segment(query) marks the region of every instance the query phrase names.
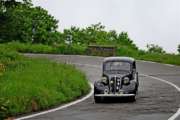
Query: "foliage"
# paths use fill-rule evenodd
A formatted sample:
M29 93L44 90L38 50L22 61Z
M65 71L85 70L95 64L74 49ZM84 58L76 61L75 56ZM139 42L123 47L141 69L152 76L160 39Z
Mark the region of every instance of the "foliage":
M118 33L114 30L108 31L105 30L105 26L104 26L100 23L91 25L91 26L84 28L80 28L73 26L69 29L65 29L62 33L56 31L58 21L54 19L55 18L48 14L48 12L40 7L32 7L32 5L25 2L23 3L15 2L14 0L13 4L5 5L4 4L6 11L1 13L1 19L2 17L1 25L2 29L0 29L0 42L7 43L5 42L17 41L25 43L31 43L46 44L55 45L53 44L59 45L59 43L62 47L62 44L66 46L65 43L68 43L68 36L71 36L72 39L71 44L74 46L87 46L91 44L104 45L116 45L119 47L123 46L121 47L127 46L131 49L137 50L138 48L136 46L128 36L129 35L125 32ZM10 29L7 28L12 28Z
M63 41L66 41L68 35L72 36L72 44L85 45L87 45L86 46L91 44L102 45L107 45L112 44L110 45L124 46L124 45L132 48L133 49L137 50L137 48L136 46L130 38L129 38L127 33L126 32L122 32L118 34L115 30L107 31L105 30L105 26L101 25L101 23L98 23L82 29L77 27L73 26L69 29L65 29L63 33L61 34L61 38L65 40Z
M161 47L157 45L152 44L148 44L147 46L148 52L153 53L165 53L165 52L162 47Z
M3 2L7 4L11 4L9 5L13 4L17 4L15 3L19 2L27 4L29 3L30 4L32 0L1 0L1 2Z
M31 111L36 111L44 109L70 101L87 93L89 89L88 83L84 74L73 66L65 64L60 64L43 59L34 59L26 58L22 57L21 59L14 57L17 56L16 52L11 52L15 54L6 53L1 47L0 50L4 55L0 54L0 63L2 63L6 66L6 70L0 77L0 119L7 118L5 117L15 116L19 114L33 112Z
M5 45L0 45L0 64L4 64L7 65L11 63L13 63L24 58L24 57L20 55L15 51Z
M79 45L75 45L77 44L71 45L62 44L58 46L56 50L56 53L65 54L70 54L73 55L71 54L81 55L86 54L86 52L87 46Z
M13 42L9 42L11 43L1 44L0 43L0 47L6 47L4 48L19 52L32 53L51 53L55 52L55 48L51 46L40 44L33 44L27 43Z
M138 51L130 48L127 46L120 46L122 47L118 47L117 50L117 55L120 56L125 56L134 57L138 56Z
M26 3L27 1L23 3L12 0L13 1L5 1L1 6L2 9L0 13L0 27L1 25L0 34L0 42L8 42L13 40L22 42L27 43L33 43L52 44L58 42L60 34L60 33L56 31L58 22L53 16L49 15L47 11L40 7L34 7L30 4Z

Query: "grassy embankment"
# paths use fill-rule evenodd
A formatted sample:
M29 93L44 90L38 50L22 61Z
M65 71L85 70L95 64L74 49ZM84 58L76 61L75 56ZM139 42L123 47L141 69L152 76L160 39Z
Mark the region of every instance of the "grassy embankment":
M44 53L61 54L74 54L85 55L88 53L86 52L87 46L73 45L71 47L66 45L52 46L45 45L39 44L33 44L35 45L30 44L26 44L14 42L12 43L7 43L5 46L11 49L15 50L19 52L30 53ZM180 55L169 54L151 53L139 50L137 50L133 48L129 45L130 46L125 45L121 45L117 48L117 52L116 50L118 56L130 56L140 60L144 60L157 62L169 64L180 65ZM3 44L0 46L4 46Z
M180 65L180 55L171 54L165 53L166 54L156 53L152 53L139 50L138 51L131 49L130 49L127 47L123 48L119 48L117 51L117 55L122 56L130 56L135 58L139 60L151 61L160 63L171 64L176 65Z
M89 91L89 86L85 76L82 72L78 70L73 66L65 64L59 64L48 60L42 59L34 59L26 58L22 56L15 51L13 51L10 47L4 46L0 46L0 119L2 119L11 116L15 116L19 114L28 113L34 111L42 110L57 105L73 100L85 94Z

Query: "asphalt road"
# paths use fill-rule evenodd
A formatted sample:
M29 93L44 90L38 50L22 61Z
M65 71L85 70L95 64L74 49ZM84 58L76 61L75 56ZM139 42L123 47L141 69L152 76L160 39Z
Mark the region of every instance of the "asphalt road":
M29 120L167 120L177 111L180 106L180 93L173 87L163 82L147 77L140 75L139 79L140 83L139 91L136 102L130 103L121 102L119 103L107 103L95 104L92 96L84 101L77 104L64 109L43 115L28 119ZM46 57L52 60L59 62L64 62L74 64L80 69L85 72L90 81L93 83L101 77L101 65L103 58L101 57L82 56L62 55L44 55L40 54L38 55L28 54L28 56L35 57ZM171 82L175 84L180 87L180 67L174 66L170 66L162 64L141 61L137 61L137 67L139 74L144 74L154 76ZM175 119L180 120L180 116Z

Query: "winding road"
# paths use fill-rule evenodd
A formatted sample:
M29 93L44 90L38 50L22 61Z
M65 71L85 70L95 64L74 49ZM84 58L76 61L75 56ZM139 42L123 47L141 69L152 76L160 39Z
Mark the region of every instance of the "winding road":
M137 61L137 67L139 74L139 79L140 83L139 92L137 97L137 101L132 103L107 103L95 104L92 96L83 101L76 104L60 110L37 116L27 119L28 120L180 120L180 116L177 114L180 107L180 92L176 87L180 87L180 67L176 66L169 65L157 63L142 61ZM71 64L73 64L80 69L85 72L89 80L93 83L101 77L101 71L102 73L101 66L103 57L86 56L72 55L60 55L38 54L26 54L27 56L34 57L45 57L49 59L54 60L58 62L65 62ZM177 86L172 86L171 84L175 85ZM176 117L175 115L176 112Z

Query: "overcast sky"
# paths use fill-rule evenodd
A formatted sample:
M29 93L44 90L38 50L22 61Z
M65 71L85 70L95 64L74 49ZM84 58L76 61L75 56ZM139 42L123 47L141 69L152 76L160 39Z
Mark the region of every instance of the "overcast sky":
M51 15L55 16L55 18L59 20L59 30L61 31L65 28L70 28L70 26L86 27L86 26L100 22L106 26L107 30L115 29L119 32L124 31L128 32L131 39L143 50L147 44L157 44L161 46L168 52L176 52L178 44L180 44L180 0L33 0L33 2L36 6L40 6L48 10Z

